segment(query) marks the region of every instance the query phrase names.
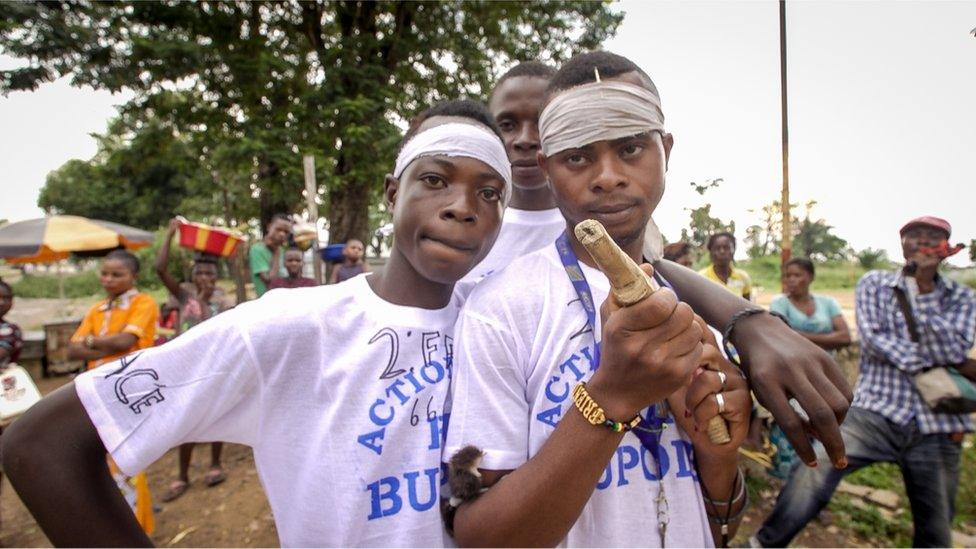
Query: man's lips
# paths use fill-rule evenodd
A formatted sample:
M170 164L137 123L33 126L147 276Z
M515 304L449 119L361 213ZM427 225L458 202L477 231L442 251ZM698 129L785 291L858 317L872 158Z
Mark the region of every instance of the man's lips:
M531 159L527 159L515 160L511 162L512 168L538 168L538 162L533 158Z
M456 250L464 252L474 252L478 247L471 244L466 241L438 236L424 235L421 239L431 241Z
M636 203L632 202L624 202L620 203L604 204L588 207L590 212L598 214L612 214L626 211L636 206Z

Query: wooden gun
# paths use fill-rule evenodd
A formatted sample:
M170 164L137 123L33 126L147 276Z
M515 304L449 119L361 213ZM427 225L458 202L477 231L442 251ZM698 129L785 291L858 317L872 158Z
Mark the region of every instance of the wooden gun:
M601 223L595 220L585 220L577 225L574 231L577 238L586 249L601 270L609 279L612 293L619 304L626 307L636 304L660 289L660 285L643 271L611 238ZM709 421L706 427L707 435L714 444L725 444L731 441L725 420L717 415Z

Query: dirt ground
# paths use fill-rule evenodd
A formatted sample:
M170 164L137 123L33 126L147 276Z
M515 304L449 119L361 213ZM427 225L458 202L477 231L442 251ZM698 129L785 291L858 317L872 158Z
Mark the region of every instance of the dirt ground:
M156 546L189 547L271 547L279 544L270 509L256 473L250 448L238 445L225 445L222 461L228 474L227 481L217 486L207 489L201 481L208 468L210 448L206 445L199 445L195 450L191 473L191 487L181 498L169 503L160 503L159 498L177 474L177 453L173 449L148 469L148 478L156 509L156 531L152 537ZM20 500L5 477L0 494L0 545L7 547L52 547ZM40 379L39 387L44 395L71 380L68 376Z

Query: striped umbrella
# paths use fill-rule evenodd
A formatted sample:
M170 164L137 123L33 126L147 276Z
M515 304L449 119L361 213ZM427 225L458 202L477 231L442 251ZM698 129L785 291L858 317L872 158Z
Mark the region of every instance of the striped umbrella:
M150 245L155 237L152 233L124 225L105 221L89 219L77 216L62 215L11 223L0 228L0 257L12 263L28 263L51 262L67 258L70 252L82 252L105 251L121 246L128 249L137 249Z

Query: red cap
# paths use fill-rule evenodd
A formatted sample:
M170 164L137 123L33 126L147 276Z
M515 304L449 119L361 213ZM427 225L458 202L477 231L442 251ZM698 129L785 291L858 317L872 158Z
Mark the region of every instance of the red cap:
M905 232L914 227L919 226L924 226L934 228L945 232L947 237L951 236L951 226L949 222L941 218L933 216L921 216L911 220L900 229L900 235L904 235Z

